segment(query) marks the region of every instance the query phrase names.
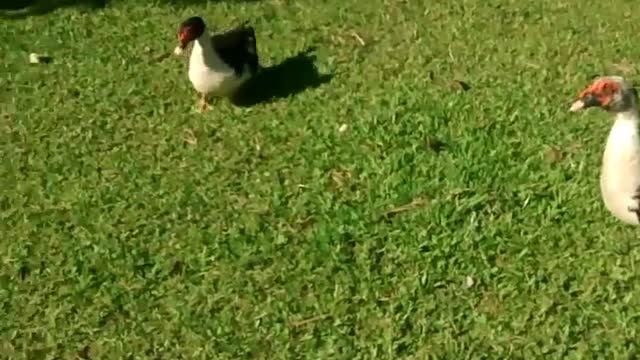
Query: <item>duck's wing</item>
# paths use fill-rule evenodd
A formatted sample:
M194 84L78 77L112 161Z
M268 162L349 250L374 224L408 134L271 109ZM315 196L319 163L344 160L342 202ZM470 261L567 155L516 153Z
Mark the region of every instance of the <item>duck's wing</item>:
M234 69L236 74L241 75L245 68L245 66L249 66L249 70L253 75L257 72L259 64L256 42L255 31L253 27L247 25L247 21L239 26L226 32L213 35L211 39L214 49L222 60L229 66Z

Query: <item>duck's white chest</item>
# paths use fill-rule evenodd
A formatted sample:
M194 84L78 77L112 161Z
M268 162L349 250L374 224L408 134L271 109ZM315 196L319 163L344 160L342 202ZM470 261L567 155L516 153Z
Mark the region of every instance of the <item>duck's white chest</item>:
M601 192L605 205L612 214L625 223L634 224L639 224L638 215L631 210L638 208L639 199L634 198L638 193L640 186L640 149L638 133L635 124L628 122L621 122L617 121L611 130L603 156L600 184Z
M189 62L188 76L193 86L198 92L215 96L228 96L237 90L239 86L247 80L247 71L243 72L243 76L238 77L232 68L224 63L211 48L204 48L196 41L192 50Z

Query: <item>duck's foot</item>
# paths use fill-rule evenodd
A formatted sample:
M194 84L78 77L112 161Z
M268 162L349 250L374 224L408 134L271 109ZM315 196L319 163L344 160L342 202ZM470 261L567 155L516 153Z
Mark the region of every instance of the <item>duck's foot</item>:
M199 98L196 105L196 108L199 113L202 113L211 109L211 105L208 102L208 100L206 94L200 94Z
M635 214L638 220L639 223L640 221L640 207L628 207L627 210L632 213L636 213Z
M640 206L628 206L627 209L630 212L635 214L638 220L639 223L640 221Z
M640 222L640 193L636 192L636 193L632 198L638 205L631 207L633 206L628 206L627 210L630 212L635 213L636 217L637 217L639 222Z

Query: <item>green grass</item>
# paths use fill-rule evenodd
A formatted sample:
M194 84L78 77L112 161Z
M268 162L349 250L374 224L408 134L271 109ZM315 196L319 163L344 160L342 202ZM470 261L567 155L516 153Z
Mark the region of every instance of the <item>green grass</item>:
M68 7L44 15L0 21L0 353L11 359L89 358L94 359L466 359L546 358L553 359L631 359L640 353L640 252L637 229L620 224L602 206L597 183L601 153L611 120L600 111L577 116L567 112L571 100L595 74L622 74L634 81L639 57L640 12L633 1L467 0L453 2L382 0L268 0L200 3L113 1L103 10L90 11ZM270 67L314 46L318 73L334 75L330 82L248 108L214 101L214 110L202 116L193 112L196 99L182 61L174 57L158 63L151 59L175 47L178 22L197 13L221 30L249 18L256 29L263 64ZM52 64L28 65L30 51L53 56ZM471 85L467 92L452 86L454 79ZM291 79L304 76L292 70Z

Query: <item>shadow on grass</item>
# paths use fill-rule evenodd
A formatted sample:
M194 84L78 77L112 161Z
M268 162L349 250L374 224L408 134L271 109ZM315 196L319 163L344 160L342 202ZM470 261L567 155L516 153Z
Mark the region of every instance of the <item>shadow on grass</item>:
M300 93L310 88L316 88L325 83L328 83L333 78L333 74L320 74L314 64L316 57L311 54L316 48L309 48L293 56L288 58L276 65L264 68L253 78L246 83L232 100L235 105L245 107L273 101Z
M178 5L190 5L201 4L209 2L220 2L241 3L245 3L258 2L262 0L161 0L159 1L163 2L167 4Z
M0 0L0 17L17 19L24 18L29 16L42 15L49 13L55 10L67 7L77 7L92 10L105 8L112 0ZM160 3L165 3L169 5L192 5L211 2L220 2L224 1L229 2L257 2L262 0L160 0Z
M108 5L110 0L14 0L0 3L0 17L10 18L14 18L18 19L30 16L43 15L58 9L68 7L76 7L88 9L101 9Z

